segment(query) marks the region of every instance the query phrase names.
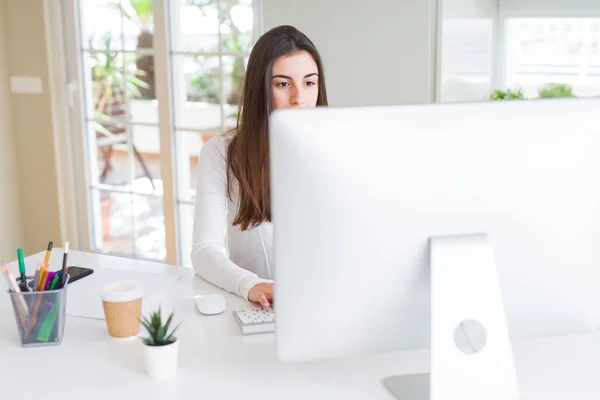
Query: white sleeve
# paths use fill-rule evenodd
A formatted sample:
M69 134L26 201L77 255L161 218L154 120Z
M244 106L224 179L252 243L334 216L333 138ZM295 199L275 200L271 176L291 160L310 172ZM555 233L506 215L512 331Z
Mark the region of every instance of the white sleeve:
M207 281L225 290L236 294L247 300L249 290L255 285L266 280L260 278L255 274L238 266L228 258L225 252L224 243L227 224L227 203L228 199L226 173L226 148L223 137L216 136L205 143L199 157L197 171L197 191L194 216L193 241L191 255L192 264L196 272Z

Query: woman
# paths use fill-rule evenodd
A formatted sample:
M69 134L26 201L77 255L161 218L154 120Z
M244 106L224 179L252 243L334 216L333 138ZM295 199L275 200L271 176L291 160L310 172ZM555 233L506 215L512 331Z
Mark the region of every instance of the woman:
M268 123L270 113L275 109L291 107L311 107L327 105L326 89L321 58L314 44L302 33L292 26L279 26L265 33L255 44L249 58L241 95L237 126L235 130L223 135L216 136L205 143L199 158L193 240L191 256L194 268L198 274L211 283L248 300L269 307L273 297L272 262L272 230L270 201ZM229 255L225 254L224 247L227 232Z

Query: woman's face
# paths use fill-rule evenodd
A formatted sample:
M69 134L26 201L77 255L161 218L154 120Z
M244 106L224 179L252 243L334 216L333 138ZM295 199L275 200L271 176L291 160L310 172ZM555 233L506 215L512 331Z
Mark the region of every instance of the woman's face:
M304 50L293 54L279 57L274 63L272 73L272 91L274 99L274 109L294 107L315 107L317 100L319 91L318 80L319 78L317 65L312 56Z

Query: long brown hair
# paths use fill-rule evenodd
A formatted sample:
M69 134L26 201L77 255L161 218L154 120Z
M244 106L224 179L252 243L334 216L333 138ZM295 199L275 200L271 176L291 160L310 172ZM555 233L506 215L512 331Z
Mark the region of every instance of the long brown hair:
M269 116L275 106L271 86L273 64L277 58L304 50L311 54L318 68L318 91L317 106L327 106L326 88L322 60L315 46L307 36L292 26L279 26L268 31L257 40L250 54L240 97L237 125L227 151L227 187L229 198L232 198L234 178L238 181L239 201L236 215L233 221L234 226L239 224L242 231L256 227L265 221L271 221L269 152L268 129Z

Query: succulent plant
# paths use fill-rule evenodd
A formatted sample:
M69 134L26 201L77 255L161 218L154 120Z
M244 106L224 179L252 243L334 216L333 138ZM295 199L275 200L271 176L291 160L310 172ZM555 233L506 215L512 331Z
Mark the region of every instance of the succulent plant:
M159 309L150 315L150 321L145 317L142 318L141 322L148 332L149 337L143 338L143 342L147 345L152 346L162 346L170 344L174 342L177 339L173 336L178 327L174 328L171 332L168 332L174 313L171 313L164 326L162 322L161 311L160 306Z

